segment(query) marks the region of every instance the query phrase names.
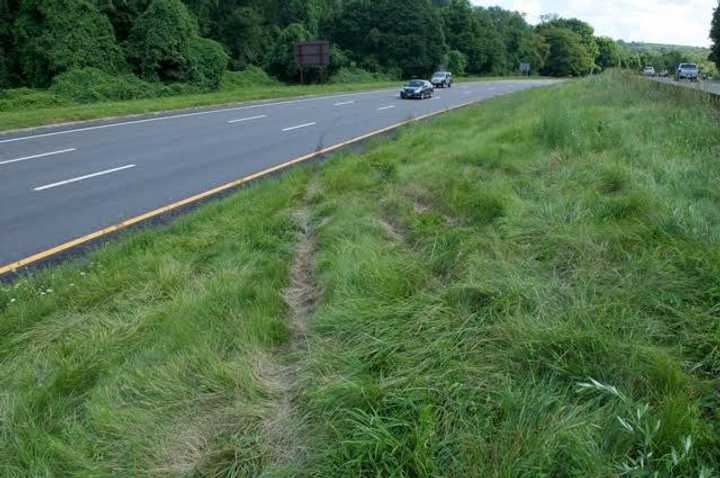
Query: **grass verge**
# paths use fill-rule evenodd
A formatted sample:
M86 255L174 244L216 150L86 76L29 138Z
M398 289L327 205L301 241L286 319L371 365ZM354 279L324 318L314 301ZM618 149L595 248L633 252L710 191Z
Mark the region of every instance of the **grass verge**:
M91 255L87 261L54 268L0 290L0 473L4 476L385 476L404 477L669 476L710 477L720 466L720 327L717 318L720 284L720 224L718 115L705 96L616 73L504 97L405 128L392 142L375 141L365 153L341 154L319 167L298 169L210 205L166 228L134 234ZM298 460L279 460L277 433L265 432L281 404L289 401L303 438ZM298 277L315 290L301 347L292 347L294 310L282 300ZM264 372L273 362L292 369L292 395L271 383ZM310 231L313 247L298 244Z

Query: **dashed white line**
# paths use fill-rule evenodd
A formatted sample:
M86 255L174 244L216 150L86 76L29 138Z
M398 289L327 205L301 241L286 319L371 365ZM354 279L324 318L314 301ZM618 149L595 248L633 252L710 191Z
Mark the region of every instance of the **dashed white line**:
M378 111L382 111L395 108L397 106L393 105L388 105L390 106L386 106L378 108Z
M255 120L267 118L267 115L256 115L258 116L247 117L228 121L229 124L231 124L250 121Z
M234 111L239 111L286 105L299 104L310 102L325 101L329 99L336 99L357 96L377 94L382 92L389 91L389 89L383 89L364 92L342 94L327 96L312 96L305 98L265 103L260 103L233 107L223 108L162 116L105 124L97 125L65 130L42 133L20 137L5 139L0 139L0 144L14 142L30 140L38 138L51 137L55 136L117 127L130 126L144 123L166 121L177 119L223 113Z
M67 149L39 154L17 158L8 160L0 161L0 166L28 160L40 158L62 154L72 152L77 150L74 148Z
M333 106L341 106L353 104L356 102L354 101L347 101L343 102L339 102L334 104Z
M106 170L82 176L73 178L42 186L36 187L33 190L37 192L65 185L99 176L105 175L124 170L136 167L135 163L120 167Z
M282 130L283 132L287 132L316 125L317 123L315 122L311 122L313 123L308 123L295 126L286 128Z

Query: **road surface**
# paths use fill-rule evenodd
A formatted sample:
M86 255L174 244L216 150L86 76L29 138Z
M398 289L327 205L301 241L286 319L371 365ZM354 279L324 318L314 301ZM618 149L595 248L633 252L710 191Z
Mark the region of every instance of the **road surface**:
M410 119L500 95L554 83L549 80L508 81L456 84L452 89L438 90L434 100L400 100L398 89L273 101L147 117L63 126L0 135L0 273L54 253L86 240L90 234L207 191L229 182L279 165L321 149L357 138Z
M680 81L676 81L672 78L666 78L654 77L653 80L663 83L697 89L716 95L720 95L720 81L714 80L708 80L693 82L686 80Z

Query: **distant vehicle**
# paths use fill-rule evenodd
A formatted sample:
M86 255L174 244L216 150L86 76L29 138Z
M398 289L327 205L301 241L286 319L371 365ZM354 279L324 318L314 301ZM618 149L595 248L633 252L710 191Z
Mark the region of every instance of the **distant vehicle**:
M423 80L411 80L403 87L400 94L403 99L419 99L432 98L434 91L434 87L429 81Z
M654 67L652 66L646 66L643 70L643 72L642 72L644 76L652 77L656 76L656 71Z
M665 78L669 77L670 75L669 71L667 70L662 70L659 74L660 77Z
M685 79L692 81L698 81L699 77L699 70L697 64L691 63L681 63L678 67L676 73L676 80L679 81Z
M453 83L453 77L452 73L445 71L439 71L434 73L430 81L434 87L439 88L451 88Z

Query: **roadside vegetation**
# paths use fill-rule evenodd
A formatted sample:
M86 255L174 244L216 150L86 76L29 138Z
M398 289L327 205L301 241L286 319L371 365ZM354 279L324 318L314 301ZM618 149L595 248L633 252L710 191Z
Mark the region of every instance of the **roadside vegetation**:
M718 74L718 70L717 65L713 61L712 49L708 48L645 43L622 43L625 47L630 49L639 55L641 65L646 66L653 66L658 73L666 72L671 76L674 74L679 64L689 62L697 64L701 72L711 78L717 78Z
M711 477L720 469L719 329L720 225L718 112L704 95L613 72L604 75L502 97L402 129L395 138L374 140L361 152L347 152L259 183L161 228L130 233L79 260L46 269L0 287L0 475L4 476L421 477L527 477L548 476Z

